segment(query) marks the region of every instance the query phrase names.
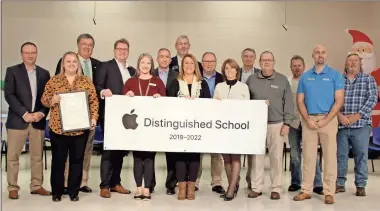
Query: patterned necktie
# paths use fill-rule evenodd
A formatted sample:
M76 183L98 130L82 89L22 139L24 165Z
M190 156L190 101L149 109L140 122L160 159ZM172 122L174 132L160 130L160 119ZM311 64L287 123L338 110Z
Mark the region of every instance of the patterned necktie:
M86 60L84 60L84 75L90 77L91 80L91 74L90 69L88 63L88 61Z

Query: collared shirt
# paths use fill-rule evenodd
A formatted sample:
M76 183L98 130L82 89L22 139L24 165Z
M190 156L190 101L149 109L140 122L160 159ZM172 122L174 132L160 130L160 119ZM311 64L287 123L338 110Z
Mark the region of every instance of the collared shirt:
M298 109L297 103L296 100L297 90L299 82L299 78L297 79L292 76L288 78L291 89L293 102L294 111L293 112L293 120L290 124L290 126L296 129L298 129L300 125L300 115Z
M119 61L115 59L115 61L116 61L122 76L123 82L124 85L128 79L132 77L131 76L128 70L129 65L128 64L127 62L125 68Z
M182 60L182 56L181 58L178 54L176 57L177 57L178 65L178 69L180 73L180 71Z
M207 83L208 84L211 96L215 95L214 94L215 86L216 72L214 72L214 74L209 77L208 77L204 74L203 78Z
M378 99L378 92L375 80L372 76L364 73L359 72L355 77L355 79L351 80L344 73L345 87L345 97L344 104L340 111L344 115L348 115L358 113L361 115L361 118L353 124L346 126L339 124L339 128L360 128L366 125L372 125L372 110L376 104Z
M169 70L169 68L166 69L166 70L159 68L158 69L159 77L163 82L166 88L167 84L167 82Z
M32 96L32 112L34 112L35 105L37 94L37 80L36 71L36 67L34 67L33 70L27 70L27 72L29 80Z
M86 59L82 58L78 53L78 55L81 65L82 69L85 75L91 79L92 80L93 80L92 69L92 65L91 60L90 58ZM85 70L86 64L86 62L89 69L89 75L87 75Z
M308 113L309 114L325 114L329 113L332 107L335 102L335 91L344 89L344 82L343 75L338 71L326 65L323 69L319 74L315 72L315 67L303 73L300 79L298 87L297 93L304 93L304 100Z
M247 80L249 76L253 74L254 72L255 67L254 69L254 67L251 69L247 71L243 69L245 68L241 68L241 73L242 71L241 78L241 82L246 83Z

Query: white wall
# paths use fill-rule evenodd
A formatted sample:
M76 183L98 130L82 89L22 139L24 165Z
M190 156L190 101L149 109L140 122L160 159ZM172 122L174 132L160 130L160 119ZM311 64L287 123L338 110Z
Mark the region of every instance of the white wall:
M228 57L232 57L240 62L240 53L243 48L252 47L259 53L265 50L273 51L277 60L276 69L281 72L289 75L289 58L295 54L303 55L309 68L312 64L311 53L313 47L317 44L323 44L327 46L330 52L329 61L332 66L341 69L346 55L352 44L350 35L345 32L346 28L358 29L370 35L376 45L380 45L380 33L379 26L376 20L380 20L380 16L377 12L380 8L379 2L287 2L287 24L290 30L286 31L281 26L284 22L284 2L120 2L97 2L96 19L97 23L96 27L92 22L94 1L85 2L7 1L2 3L2 51L2 80L6 67L20 62L19 48L24 41L31 41L37 44L39 49L38 64L50 70L53 74L58 60L64 52L69 50L76 51L76 39L79 34L86 32L90 33L95 37L96 43L93 56L101 60L110 60L113 55L112 50L114 41L119 38L124 37L130 41L131 47L129 63L135 66L139 54L145 52L151 53L155 56L158 49L162 47L168 47L175 53L174 43L177 36L181 34L188 34L192 45L191 50L199 60L204 51L212 51L216 53L219 61L218 70L223 60ZM6 110L6 102L2 99L2 111ZM380 48L376 47L378 58L380 53Z

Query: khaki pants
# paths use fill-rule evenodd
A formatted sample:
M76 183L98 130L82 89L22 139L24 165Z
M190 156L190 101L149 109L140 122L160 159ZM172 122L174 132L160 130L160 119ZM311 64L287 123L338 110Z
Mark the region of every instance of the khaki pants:
M282 165L283 153L283 149L285 138L285 136L281 136L280 133L283 123L279 123L275 124L268 124L267 131L267 146L269 151L270 167L270 172L271 184L270 188L271 192L276 192L280 193L282 190L283 177L282 179L283 172ZM252 168L251 172L252 182L251 181L252 190L256 192L262 192L264 185L264 178L265 158L265 154L261 155L252 155L253 159L252 160ZM315 165L315 159L314 162Z
M34 191L42 187L43 181L43 158L42 160L43 152L44 132L45 131L33 128L32 124L29 124L26 130L20 130L8 129L7 132L8 142L7 163L8 167L7 172L8 187L8 191L16 190L20 190L20 187L18 186L19 160L21 154L27 138L29 139L29 151L30 155L31 175L31 179L30 190Z
M248 164L246 176L246 181L249 187L251 186L251 177L252 165L253 159L252 155L246 155L247 157L246 156L247 160L247 166Z
M81 186L79 187L87 186L87 184L89 176L90 163L92 155L93 149L93 145L95 134L95 128L94 130L90 130L87 142L86 141L86 146L84 154L83 167L83 172ZM68 157L65 166L65 187L67 187L69 166L69 155Z
M224 164L223 163L223 159L221 155L222 154L210 154L211 158L211 178L212 176L211 186L213 187L222 185L222 177L221 177L223 169ZM200 166L197 179L196 182L196 186L199 187L200 180L202 173L202 166L203 154L201 154L200 162Z
M309 129L306 122L302 119L302 138L303 136L302 145L302 155L303 163L302 170L303 178L302 187L302 191L308 194L312 194L313 187L313 183L315 175L316 164L318 144L320 140L322 148L322 153L324 165L323 168L323 189L324 195L335 195L337 172L337 141L338 121L335 116L325 127L315 130ZM309 116L312 120L316 121L324 118L326 116Z

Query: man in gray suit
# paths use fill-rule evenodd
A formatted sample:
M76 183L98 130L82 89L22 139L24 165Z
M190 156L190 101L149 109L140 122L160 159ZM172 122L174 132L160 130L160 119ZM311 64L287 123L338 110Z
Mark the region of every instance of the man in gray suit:
M173 80L176 80L178 76L178 72L171 70L169 66L171 62L171 54L169 50L165 48L161 48L158 52L157 54L157 58L158 68L154 69L153 73L152 74L157 77L158 77L162 80L165 85L166 89L167 90ZM173 153L168 152L166 153L167 169L167 177L165 185L167 189L166 194L171 195L175 194L175 188L177 183L175 169L175 158L173 158ZM151 193L152 192L154 191L154 187L156 183L155 179L155 175L154 175L152 183L151 182L152 186L150 189Z

